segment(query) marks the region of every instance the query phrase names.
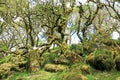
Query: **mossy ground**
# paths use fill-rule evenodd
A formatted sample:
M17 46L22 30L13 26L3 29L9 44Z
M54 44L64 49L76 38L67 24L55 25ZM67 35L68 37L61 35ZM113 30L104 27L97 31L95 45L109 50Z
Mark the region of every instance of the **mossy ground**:
M18 79L23 80L62 80L63 76L69 73L70 72L61 72L53 73L47 72L43 70L39 70L41 71L33 73L25 72L21 72L17 73L17 72L12 76L10 76L12 77L6 80L20 80ZM88 74L84 75L89 79L87 80L117 80L118 77L120 77L120 72L116 71L106 72L108 71L97 71L97 70L91 73L92 74Z

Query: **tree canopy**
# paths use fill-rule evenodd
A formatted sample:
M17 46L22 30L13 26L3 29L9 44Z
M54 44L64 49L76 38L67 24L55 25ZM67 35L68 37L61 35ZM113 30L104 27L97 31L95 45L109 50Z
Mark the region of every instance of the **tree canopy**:
M47 46L49 49L52 44L59 46L61 49L63 44L67 45L71 45L67 43L69 40L70 42L74 35L79 38L79 43L83 43L86 41L91 41L89 40L95 41L95 42L99 40L102 41L106 36L106 40L112 38L112 36L111 36L113 32L116 32L120 34L119 27L120 16L119 9L120 6L119 1L115 0L108 0L104 1L96 0L89 0L85 3L83 4L82 2L74 0L44 0L46 1L40 0L5 0L1 0L0 3L0 41L4 44L9 48L24 46L26 47L41 46Z

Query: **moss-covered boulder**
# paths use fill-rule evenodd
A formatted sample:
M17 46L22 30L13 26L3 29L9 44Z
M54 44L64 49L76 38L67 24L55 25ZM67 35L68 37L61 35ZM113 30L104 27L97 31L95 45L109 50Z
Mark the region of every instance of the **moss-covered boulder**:
M66 54L63 54L64 57L74 63L78 62L82 62L83 60L83 58L78 54L72 51L69 51L69 50L64 53Z
M75 63L77 64L73 64L70 69L70 72L81 72L83 74L90 74L92 70L91 66L87 64L79 63Z
M14 63L16 65L22 70L23 68L23 70L26 69L27 62L28 60L24 57L20 55L17 55L13 57L10 59L10 62Z
M113 69L114 69L115 63L113 57L112 58L111 54L91 54L87 57L86 62L96 69L99 70L103 70L101 71L105 70L109 71Z
M64 76L62 80L88 80L88 78L83 75L79 73L73 72L72 72L68 73L68 74Z
M71 62L67 59L63 57L59 57L61 58L56 58L54 59L54 63L57 64L69 65L70 63Z
M14 70L15 71L19 71L18 65L17 67L15 64L8 63L4 63L0 65L0 79L5 78L6 78L12 74Z
M118 56L115 58L116 70L120 71L120 56Z
M44 68L45 68L46 71L53 72L61 72L67 70L69 68L67 66L61 65L50 64L46 64Z

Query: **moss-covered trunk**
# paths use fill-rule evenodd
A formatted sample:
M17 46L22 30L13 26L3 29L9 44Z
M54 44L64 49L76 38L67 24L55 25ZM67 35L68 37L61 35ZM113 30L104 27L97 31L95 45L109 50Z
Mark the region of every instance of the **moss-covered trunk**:
M28 64L27 68L28 66L28 71L33 72L38 71L40 67L39 60L40 60L39 51L37 50L33 50L29 51L29 57Z

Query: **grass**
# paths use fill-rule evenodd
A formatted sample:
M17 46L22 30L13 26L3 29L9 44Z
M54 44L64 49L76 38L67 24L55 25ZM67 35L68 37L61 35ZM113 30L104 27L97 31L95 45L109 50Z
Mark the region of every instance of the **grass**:
M52 73L44 71L44 69L41 70L37 72L32 73L28 72L18 72L14 73L11 77L8 77L10 78L6 80L15 80L19 79L24 80L62 80L62 79L64 76L65 75L68 73L69 73L73 71L77 71L79 73L80 72L81 74L80 70L75 68L77 65L78 69L80 67L78 66L85 65L85 63L75 63L77 64L72 64L71 69L66 72L65 71L63 72ZM118 71L108 71L110 72L104 71L100 71L92 69L90 73L91 74L85 74L85 75L88 79L89 80L116 80L116 78L120 77L120 72Z
M47 80L53 75L55 74L53 73L52 73L41 70L42 71L34 72L36 73L24 72L16 72L13 76L6 80L15 80L19 79L24 80Z
M70 72L61 72L53 73L47 72L43 70L41 70L39 71L34 73L24 72L17 72L10 78L6 80L15 80L19 79L24 80L62 80L63 76L68 73ZM119 76L120 78L120 72L116 71L106 72L108 71L96 71L98 70L91 72L91 74L87 74L85 75L88 79L89 80L116 80Z
M116 78L120 77L120 72L116 71L108 72L105 71L101 72L100 71L98 72L96 74L96 72L92 74L88 75L86 75L88 78L88 80L116 80Z
M59 72L49 78L49 80L62 80L62 77L66 74L68 73L65 72Z

